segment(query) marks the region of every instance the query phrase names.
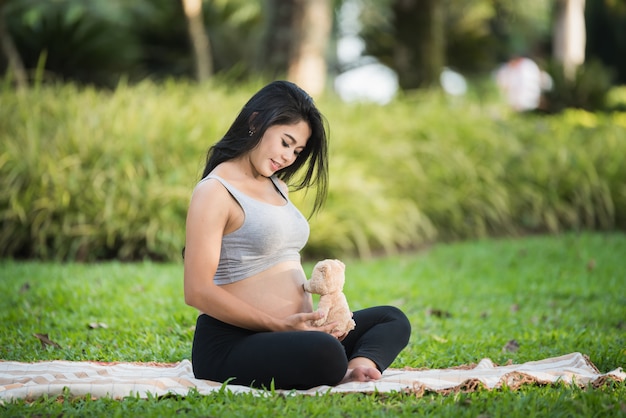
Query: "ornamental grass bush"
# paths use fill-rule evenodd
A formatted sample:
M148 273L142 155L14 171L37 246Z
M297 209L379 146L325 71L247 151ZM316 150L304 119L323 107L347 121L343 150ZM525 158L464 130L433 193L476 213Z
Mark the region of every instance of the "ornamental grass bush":
M610 230L626 228L626 125L626 112L594 113L571 109L557 115L514 115L489 97L452 100L433 91L402 96L389 105L345 104L331 94L316 101L330 125L330 191L325 209L311 218L312 237L304 251L305 258L360 256L411 249L433 241L573 230ZM235 88L219 81L202 85L171 81L160 84L145 82L131 86L122 83L111 92L70 85L39 85L21 94L5 85L0 91L0 257L90 261L105 259L180 259L188 200L201 172L207 148L221 137L249 96L262 85L253 83ZM291 197L306 215L310 213L312 193L296 192Z

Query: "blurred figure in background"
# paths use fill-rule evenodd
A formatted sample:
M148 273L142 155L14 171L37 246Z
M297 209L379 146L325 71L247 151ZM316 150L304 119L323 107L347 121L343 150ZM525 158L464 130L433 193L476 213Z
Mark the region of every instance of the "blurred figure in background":
M515 111L520 112L531 111L540 108L542 92L550 89L552 84L550 76L539 68L539 67L532 59L525 57L515 57L509 61L498 69L496 75L496 82L507 102Z

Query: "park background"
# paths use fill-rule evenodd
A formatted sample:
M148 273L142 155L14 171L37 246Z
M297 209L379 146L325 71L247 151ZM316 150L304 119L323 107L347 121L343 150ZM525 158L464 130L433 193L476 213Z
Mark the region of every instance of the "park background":
M4 78L0 89L0 257L88 261L111 259L180 260L187 202L202 168L207 148L219 139L248 97L269 80L287 78L309 90L328 120L330 131L330 194L325 210L311 219L312 237L303 254L306 259L380 255L420 248L438 241L585 230L623 230L626 226L626 140L626 6L623 2L591 0L513 2L504 0L410 1L160 1L4 0L0 7ZM512 57L529 56L551 77L552 85L535 111L515 113L506 104L496 86L495 70ZM359 80L350 97L340 95L337 79ZM293 199L306 214L310 211L308 196L294 193ZM445 73L457 75L452 90L440 81ZM374 86L392 86L383 104ZM371 79L359 78L368 67Z
M485 356L500 364L525 362L578 351L586 354L602 373L626 365L624 276L623 259L626 254L626 3L618 0L334 0L184 0L0 0L0 290L0 359L30 362L43 360L173 362L189 357L196 314L182 299L182 251L187 203L200 175L208 147L219 139L249 96L272 79L290 79L312 93L330 126L330 185L327 205L311 219L311 238L303 253L307 272L319 258L343 258L347 263L346 294L353 310L377 304L393 304L406 311L413 328L411 342L392 366L442 368L476 363ZM5 416L167 416L469 416L624 416L625 384L609 381L597 388L563 385L415 396L411 393L304 397L216 395L113 400L70 395L9 402L0 406ZM534 111L513 111L497 88L495 72L516 55L532 58L553 82ZM305 214L310 213L312 194L290 194Z

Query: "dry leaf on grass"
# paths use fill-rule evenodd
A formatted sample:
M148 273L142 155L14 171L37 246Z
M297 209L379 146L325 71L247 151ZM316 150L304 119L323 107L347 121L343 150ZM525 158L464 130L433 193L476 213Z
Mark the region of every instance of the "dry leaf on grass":
M590 259L587 265L587 269L588 271L592 271L594 270L596 266L596 262L595 259Z
M426 312L427 316L432 316L440 318L449 318L453 316L450 312L439 309L433 308L428 308Z
M514 352L518 351L519 347L519 343L514 339L512 339L505 344L502 349L503 352Z
M59 344L49 339L48 334L44 334L34 333L33 335L40 340L41 343L43 348L50 345L56 348L62 348Z

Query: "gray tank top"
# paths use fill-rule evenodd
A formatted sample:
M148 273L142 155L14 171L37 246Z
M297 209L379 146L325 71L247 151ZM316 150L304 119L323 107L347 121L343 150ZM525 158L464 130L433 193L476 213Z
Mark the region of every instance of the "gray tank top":
M269 204L252 198L239 191L219 176L209 175L202 180L211 179L218 180L229 192L241 207L244 213L244 221L240 228L235 231L224 236L222 240L220 259L214 279L214 284L221 285L236 282L261 272L281 262L288 261L300 261L300 252L308 240L309 234L309 226L306 219L281 190L278 181L275 177L270 177L278 193L285 199L285 204L281 206Z

